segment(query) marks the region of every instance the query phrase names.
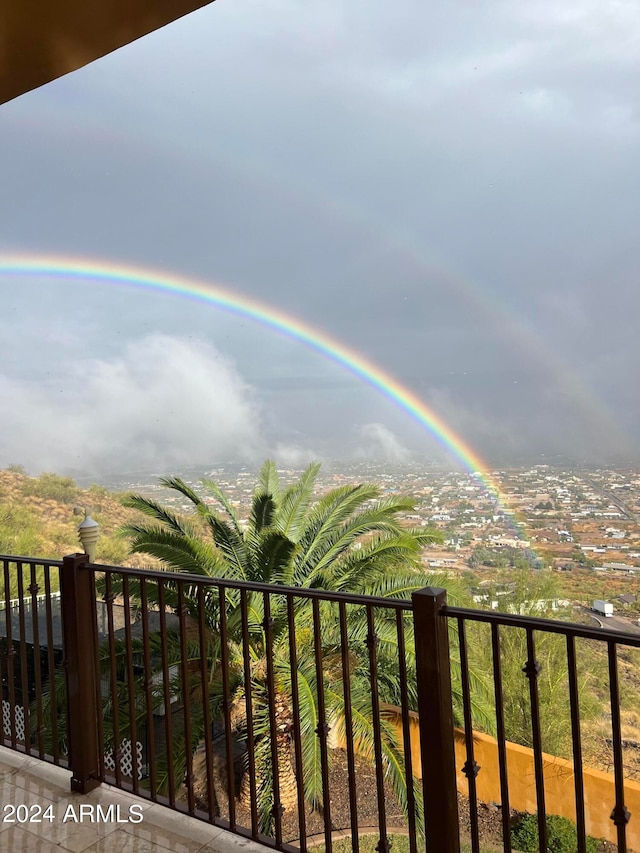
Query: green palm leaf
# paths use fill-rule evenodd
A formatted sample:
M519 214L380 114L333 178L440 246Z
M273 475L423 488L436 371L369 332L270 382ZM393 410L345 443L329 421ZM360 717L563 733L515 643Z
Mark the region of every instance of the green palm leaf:
M315 462L308 466L299 478L297 482L286 488L279 498L277 515L274 521L274 527L279 530L293 541L297 542L304 531L306 522L310 509L313 492L320 467L320 462Z
M261 469L259 474L258 481L257 492L270 495L277 500L280 492L280 486L279 477L274 460L266 460Z

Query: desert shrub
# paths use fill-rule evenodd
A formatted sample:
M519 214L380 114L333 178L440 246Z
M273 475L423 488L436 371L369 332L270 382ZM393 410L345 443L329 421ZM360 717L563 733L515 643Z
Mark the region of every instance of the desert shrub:
M63 476L53 473L42 473L39 477L27 479L23 486L23 490L24 494L34 496L46 500L52 500L63 503L73 503L77 500L78 488L75 482L72 478Z
M0 504L0 554L16 554L28 556L34 554L41 543L36 518L33 512L27 508L10 504Z
M577 849L577 835L576 826L567 818L555 815L548 815L546 819L547 833L547 853L574 853ZM533 814L525 814L518 822L512 832L512 846L523 853L539 853L537 816ZM590 836L586 837L586 847L587 853L598 853L599 846L597 840Z
M97 501L106 500L110 497L112 497L112 495L107 488L98 484L91 484L87 490L87 494L90 496L91 500Z
M114 536L109 537L102 537L98 540L97 553L97 561L107 564L114 565L122 565L126 560L129 553L129 549L126 542Z
M17 474L21 476L27 476L26 471L23 465L19 464L10 464L5 470L11 473Z

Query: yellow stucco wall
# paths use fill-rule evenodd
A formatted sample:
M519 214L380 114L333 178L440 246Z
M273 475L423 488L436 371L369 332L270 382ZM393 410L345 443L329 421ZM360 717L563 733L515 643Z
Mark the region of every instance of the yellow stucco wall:
M604 838L615 843L617 839L616 827L609 818L615 803L614 775L589 768L583 768L584 791L587 833L597 838ZM533 751L518 744L507 742L507 766L510 806L518 811L537 812ZM563 816L575 821L575 796L573 766L571 761L543 754L546 809L548 813ZM478 799L484 802L501 803L497 741L488 735L476 733L474 737L474 758L481 769L476 779ZM625 781L625 804L632 816L627 828L627 845L630 850L640 851L640 783ZM458 791L468 796L468 782L461 769L467 759L463 731L457 731L455 747ZM410 718L413 771L420 777L421 772L418 716L412 712ZM400 737L402 724L399 710L385 708L385 717L396 720Z
M588 835L617 843L617 830L610 817L615 801L614 775L590 768L583 768L586 827ZM537 812L533 750L507 741L507 769L510 807L516 810L531 813ZM543 753L546 813L566 817L576 822L573 762ZM477 794L479 801L501 803L497 740L487 735L474 733L474 759L481 769L476 779ZM627 827L627 844L629 852L640 851L640 783L625 781L625 805L632 817ZM457 790L468 797L468 780L461 770L467 758L463 730L455 730L455 743ZM421 779L421 765L418 714L410 711L411 758L415 775ZM400 708L384 706L383 711L386 720L397 726L399 742L402 742L402 724ZM334 741L332 745L344 747L344 741Z

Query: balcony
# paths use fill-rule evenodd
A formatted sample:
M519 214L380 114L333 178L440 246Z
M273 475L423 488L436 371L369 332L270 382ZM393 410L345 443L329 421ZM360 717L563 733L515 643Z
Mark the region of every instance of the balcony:
M609 841L598 850L640 851L640 831L629 817L640 810L640 784L628 778L621 720L620 654L640 646L640 637L565 622L448 606L444 590L425 588L406 600L90 564L82 554L59 561L3 556L4 601L0 619L4 803L46 807L49 803L138 804L144 820L122 826L105 820L90 827L61 823L59 813L43 838L72 850L176 849L221 850L223 845L257 844L291 853L322 844L325 850L365 850L364 838L373 836L377 853L386 853L403 836L409 853L510 850L513 813L533 813L540 850L547 850L548 815L560 815L575 824L575 849L581 853L594 848L589 836ZM583 763L582 673L598 653L606 663L612 773L591 769ZM539 680L547 675L538 658L548 636L562 644L570 759L544 753L546 713L540 702ZM530 747L508 741L505 720L505 640L515 632L521 636L524 659L516 662L522 681ZM489 803L502 830L498 848L481 837L479 816L487 810ZM30 841L35 826L15 825L0 833L0 848L12 838ZM479 659L487 663L488 683L482 684L475 667Z
M107 785L102 786L86 795L69 791L69 773L64 769L0 746L0 782L4 823L0 830L0 851L51 853L65 851L76 853L158 853L169 850L175 853L233 853L241 848L237 837L211 825L171 812L164 808ZM247 853L259 853L263 848L251 842L243 842L242 849ZM22 814L19 807L24 811L25 806L31 807L29 814Z

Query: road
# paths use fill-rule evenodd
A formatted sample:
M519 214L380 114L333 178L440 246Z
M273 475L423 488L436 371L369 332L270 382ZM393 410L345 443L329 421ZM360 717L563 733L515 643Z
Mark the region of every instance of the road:
M640 520L629 508L623 501L611 492L606 490L596 483L586 477L585 479L595 491L615 505L624 515L627 519L638 523Z
M596 623L601 627L611 630L615 630L638 635L640 634L640 628L637 623L628 618L618 615L614 615L610 617L604 617L594 612L588 607L579 606L577 609L581 612L589 616Z

